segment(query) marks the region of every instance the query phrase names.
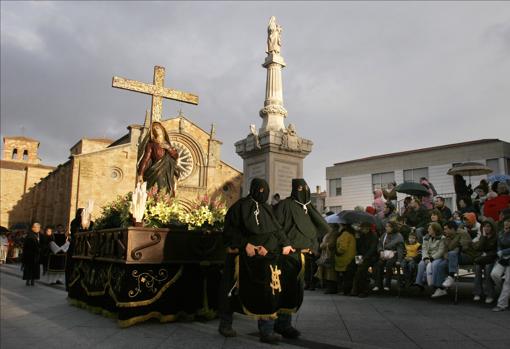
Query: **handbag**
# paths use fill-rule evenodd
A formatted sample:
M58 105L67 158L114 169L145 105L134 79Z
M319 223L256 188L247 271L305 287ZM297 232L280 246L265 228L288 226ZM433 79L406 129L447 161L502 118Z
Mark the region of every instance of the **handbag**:
M383 258L386 260L388 260L394 258L395 254L395 251L391 250L383 250L382 253Z
M317 265L326 268L330 268L334 267L334 257L331 256L330 253L326 252L324 253L322 253L318 260L316 262Z

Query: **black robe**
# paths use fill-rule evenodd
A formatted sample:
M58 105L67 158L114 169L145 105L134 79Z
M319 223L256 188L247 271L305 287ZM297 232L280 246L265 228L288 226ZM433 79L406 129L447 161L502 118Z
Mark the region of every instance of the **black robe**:
M30 231L25 238L23 245L22 261L23 269L23 280L32 280L40 278L40 246L38 236L39 235L31 231Z
M275 213L279 223L283 227L283 231L293 247L297 249L316 249L318 246L318 237L325 235L330 229L325 220L317 210L310 202L310 193L305 181L301 179L293 179L292 190L291 196L281 201L278 206ZM304 187L302 191L298 191L297 187L301 185Z
M259 318L275 317L279 308L279 298L281 291L281 269L278 263L282 247L289 244L278 223L272 211L272 207L266 203L269 193L268 183L261 179L254 179L251 184L250 195L237 201L228 211L225 218L224 235L225 247L236 248L240 250L237 256L229 255L225 266L222 293L221 297L229 296L226 302L231 304L224 307L224 312L229 308L234 311ZM252 257L247 256L245 248L248 243L257 246L263 246L268 252L267 256L256 255Z
M44 234L40 234L39 238L40 252L40 264L43 265L44 271L47 268L50 251L49 245L50 243L53 239L53 234L49 236L43 233Z

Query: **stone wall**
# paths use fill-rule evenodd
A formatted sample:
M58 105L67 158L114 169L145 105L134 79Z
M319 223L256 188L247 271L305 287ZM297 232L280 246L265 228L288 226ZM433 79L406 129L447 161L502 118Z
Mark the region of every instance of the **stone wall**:
M81 141L71 148L71 159L51 172L38 173L31 168L25 173L29 183L36 184L34 188L25 191L19 190L6 192L6 196L15 198L15 202L11 205L14 209L11 213L2 211L3 216L10 219L15 218L27 223L35 220L44 225L69 224L74 217L77 208L86 207L90 198L94 201L93 220L101 214L101 207L134 189L136 178L136 167L138 152L138 142L141 126L131 125L127 135L114 142L107 148L96 142L99 149L90 148L87 142ZM229 206L241 196L242 173L221 160L221 141L214 138L214 132L207 132L182 116L172 119L162 121L172 141L177 141L185 145L193 155L194 162L193 171L186 179L178 183L177 198L187 205L205 195L212 197L222 196ZM22 181L18 178L15 187L19 188ZM15 216L12 212L20 212L19 216ZM40 182L42 176L47 176Z
M19 162L0 160L0 193L1 197L0 214L0 225L9 227L17 223L27 223L31 221L32 198L30 194L36 184L44 177L54 169L54 167L39 165L33 165Z

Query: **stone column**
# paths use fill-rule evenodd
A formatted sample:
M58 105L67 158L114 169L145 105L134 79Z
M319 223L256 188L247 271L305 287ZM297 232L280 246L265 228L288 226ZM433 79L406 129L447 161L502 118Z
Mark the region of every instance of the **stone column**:
M280 131L285 129L284 119L287 115L287 111L283 106L283 95L282 74L282 70L285 65L283 57L277 53L269 53L264 63L262 66L267 69L266 86L266 90L264 106L259 113L263 120L263 123L259 133L262 134L268 131Z

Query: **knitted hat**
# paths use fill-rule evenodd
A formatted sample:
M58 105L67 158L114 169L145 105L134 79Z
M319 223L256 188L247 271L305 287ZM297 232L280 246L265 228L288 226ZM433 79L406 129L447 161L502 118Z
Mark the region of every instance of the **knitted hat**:
M467 212L463 214L464 219L472 226L474 226L476 223L476 214L472 212Z

